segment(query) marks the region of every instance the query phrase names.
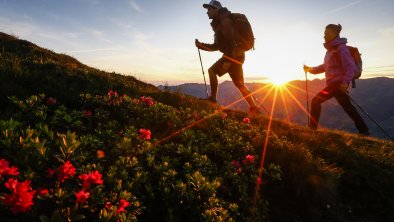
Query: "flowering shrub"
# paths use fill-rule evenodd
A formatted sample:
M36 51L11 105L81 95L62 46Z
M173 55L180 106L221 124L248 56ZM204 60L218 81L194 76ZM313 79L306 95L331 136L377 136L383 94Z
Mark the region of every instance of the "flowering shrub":
M271 164L259 178L259 162L257 153L266 131L251 124L251 120L245 116L235 119L222 112L207 113L181 107L175 108L155 101L150 97L132 98L110 90L106 95L81 95L81 109L71 109L57 101L56 106L47 104L47 97L43 95L33 96L23 101L13 98L17 108L11 120L0 120L0 143L2 147L0 165L0 196L7 197L0 200L0 211L9 217L23 218L27 216L31 218L40 218L45 221L51 218L92 221L142 221L183 220L194 218L199 221L245 221L262 220L267 217L268 204L256 191L256 187L262 187L280 180L280 167ZM18 184L19 191L7 189L13 184ZM9 164L7 160L13 160L14 165Z

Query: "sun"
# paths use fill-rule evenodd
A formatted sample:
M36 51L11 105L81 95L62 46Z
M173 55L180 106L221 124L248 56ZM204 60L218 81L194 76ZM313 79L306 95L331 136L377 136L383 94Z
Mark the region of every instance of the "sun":
M288 81L289 83L289 78L286 76L274 75L276 76L270 76L269 78L269 82L270 82L274 85L278 87L285 85Z

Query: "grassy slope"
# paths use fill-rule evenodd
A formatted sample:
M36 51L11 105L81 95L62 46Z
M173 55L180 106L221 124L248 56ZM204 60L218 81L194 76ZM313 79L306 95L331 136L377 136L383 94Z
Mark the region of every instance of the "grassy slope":
M392 187L394 183L394 162L393 143L370 138L364 138L351 134L333 131L321 131L314 133L300 126L288 124L280 121L274 121L272 127L272 133L267 152L267 161L281 166L283 172L281 184L266 186L263 193L270 203L270 216L272 221L303 221L307 219L321 218L328 215L331 220L338 221L382 221L393 220L394 194ZM160 91L153 86L139 81L132 77L112 73L108 73L85 66L69 56L56 54L25 41L0 33L0 51L1 55L0 72L0 117L8 118L12 115L7 112L8 101L6 97L13 95L23 98L33 94L44 93L56 98L69 106L75 106L75 102L78 98L80 93L101 93L112 89L135 96L149 95L158 101L177 107L189 107L200 110L204 109L213 110L206 103L202 103L194 98ZM263 117L257 117L252 121L255 126L261 130L266 130L269 121ZM257 149L256 152L260 153L264 143L263 139L251 140ZM244 113L229 113L231 118L238 119L245 117Z

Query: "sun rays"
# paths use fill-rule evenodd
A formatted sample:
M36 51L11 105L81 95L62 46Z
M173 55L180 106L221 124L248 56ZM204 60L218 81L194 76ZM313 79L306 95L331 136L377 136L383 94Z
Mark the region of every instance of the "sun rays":
M296 95L300 96L301 94L305 95L305 90L291 83L279 80L268 84L266 84L251 92L250 96L256 98L257 105L260 109L264 109L268 114L268 124L259 126L265 136L263 147L261 147L259 171L255 191L254 204L256 203L257 199L261 197L260 188L261 184L264 180L263 176L265 160L269 146L270 135L273 133L272 124L274 118L277 113L280 103L285 113L285 118L287 122L291 122L292 118L289 111L290 106L295 106L295 108L299 108L305 116L305 119L311 118L310 114L305 106ZM229 104L214 111L205 117L201 118L190 124L172 133L153 144L155 146L165 142L176 136L217 115L222 111L244 100L242 96L240 99L236 100ZM264 105L270 105L270 111L265 109ZM308 94L316 93L314 90ZM281 99L281 102L277 101Z

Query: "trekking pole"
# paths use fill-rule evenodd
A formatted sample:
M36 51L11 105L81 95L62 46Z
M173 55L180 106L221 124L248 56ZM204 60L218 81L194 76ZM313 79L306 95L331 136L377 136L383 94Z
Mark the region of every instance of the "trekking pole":
M205 86L206 90L207 98L209 98L208 90L206 81L205 74L203 67L201 56L200 51L200 50L197 46L200 61L202 72L204 79Z
M307 115L308 120L307 118L308 127L310 124L310 119L309 104L308 89L308 82L307 73L305 70L305 83L306 95L306 99Z
M270 117L271 114L263 105L259 103L257 98L255 96L251 95L252 99L253 97L254 99L257 103L259 107L261 107Z
M360 105L348 94L349 97L353 103L357 105L357 107L358 107L373 121L382 131L383 132L391 139L389 140L394 140L394 139L380 124Z

